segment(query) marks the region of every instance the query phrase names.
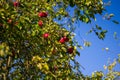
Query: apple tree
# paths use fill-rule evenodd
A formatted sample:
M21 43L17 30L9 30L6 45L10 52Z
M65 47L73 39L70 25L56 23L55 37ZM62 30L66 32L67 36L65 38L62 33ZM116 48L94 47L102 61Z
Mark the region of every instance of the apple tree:
M85 78L83 74L81 73L80 68L80 64L76 61L75 57L80 55L80 52L76 51L79 46L75 40L72 38L74 38L74 34L73 34L75 26L73 25L77 20L81 21L85 23L91 23L92 19L96 20L95 16L96 14L100 14L101 15L104 9L102 0L1 0L0 3L0 79L5 80L37 80L41 79L48 80L74 80L83 79ZM93 30L100 39L104 39L106 31L103 31L102 28L100 33L96 32L98 31L94 29ZM71 16L71 11L68 9L73 8L73 13ZM68 21L66 24L65 21L65 17ZM87 41L86 46L90 45Z

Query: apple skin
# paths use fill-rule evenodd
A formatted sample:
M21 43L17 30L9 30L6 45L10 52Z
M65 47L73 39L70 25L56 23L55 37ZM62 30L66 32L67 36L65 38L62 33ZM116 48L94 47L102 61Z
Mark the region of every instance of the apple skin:
M72 48L68 48L67 52L71 54L72 53L73 53L74 48L70 47Z
M43 21L39 20L38 24L41 28L43 25Z
M64 38L63 37L58 41L62 44L66 43L65 42Z
M18 7L19 6L19 2L15 1L16 2L13 2L14 7Z
M43 34L44 39L45 38L48 38L49 37L49 33L47 33Z
M65 42L68 42L69 41L69 37L68 39L65 35L63 38L64 38Z
M38 15L40 17L47 17L48 13L47 15L47 12L39 12Z
M68 38L65 36L63 37L58 41L63 44L64 44L64 43L69 41L69 38Z

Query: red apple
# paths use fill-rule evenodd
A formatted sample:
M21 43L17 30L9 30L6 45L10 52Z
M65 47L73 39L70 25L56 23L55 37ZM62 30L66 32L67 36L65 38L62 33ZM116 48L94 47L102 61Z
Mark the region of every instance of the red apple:
M8 19L7 23L8 21L8 23L12 23L12 19Z
M63 37L66 42L70 41L69 40L69 38L68 38L65 36Z
M48 38L49 37L49 33L47 33L43 34L44 39L45 38Z
M47 17L48 13L47 15L47 12L39 12L38 15L40 17Z
M18 7L19 6L19 2L16 1L13 3L14 7Z
M74 48L70 47L72 48L68 48L67 52L71 54L72 53L73 53Z
M40 20L38 23L38 24L41 28L43 25L43 21Z
M65 39L63 37L58 41L63 44L65 43Z
M69 38L68 38L64 36L65 37L63 37L58 41L63 44L64 43L69 41Z

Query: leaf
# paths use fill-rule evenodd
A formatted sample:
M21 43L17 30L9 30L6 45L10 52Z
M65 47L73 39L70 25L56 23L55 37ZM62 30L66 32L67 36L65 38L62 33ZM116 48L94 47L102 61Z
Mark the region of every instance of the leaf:
M84 46L88 47L92 44L90 42L86 41L84 42Z
M51 2L49 1L51 0L47 0L47 3Z
M46 62L43 66L44 66L45 70L49 70L49 68Z
M115 20L112 20L113 23L118 24L119 24L119 22Z
M81 49L82 51L83 49L84 48L80 45L76 46Z
M104 30L101 32L106 33L107 33L107 30Z
M72 7L76 6L75 5L73 2L73 0L69 0L71 8Z
M41 63L38 63L37 66L41 71L42 67Z
M96 25L96 29L101 30L103 29L99 26L97 25Z
M80 55L80 54L77 50L76 53L79 57Z
M102 32L98 35L99 39L103 39L102 40L105 38L105 34Z
M110 17L113 17L115 15L113 14L109 14Z

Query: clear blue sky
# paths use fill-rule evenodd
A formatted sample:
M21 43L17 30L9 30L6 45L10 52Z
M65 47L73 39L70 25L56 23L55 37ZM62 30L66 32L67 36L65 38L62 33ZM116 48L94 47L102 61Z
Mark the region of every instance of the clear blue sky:
M91 75L92 72L97 71L103 71L105 72L103 68L103 65L107 64L109 58L111 62L115 59L113 58L117 58L118 54L119 52L120 54L120 40L115 40L113 37L114 32L117 32L117 36L120 37L120 24L117 24L119 25L113 23L112 20L116 20L120 22L120 0L111 0L111 6L106 7L107 11L108 14L112 13L116 15L109 21L107 20L103 20L102 16L98 15L96 15L97 19L97 21L96 22L92 22L92 25L96 24L95 23L101 26L102 26L103 29L107 29L108 31L108 32L105 39L103 40L99 40L95 34L93 33L86 35L86 31L87 32L91 29L91 25L89 24L85 24L81 22L78 24L77 25L76 34L76 38L78 42L82 45L83 45L83 40L81 40L80 35L86 40L91 42L92 43L90 47L86 47L82 50L79 50L81 54L81 56L80 57L76 57L79 62L85 69L86 70L81 69L83 74L87 75ZM108 47L110 51L110 52L103 51L102 48L105 48ZM115 70L120 71L120 65L117 65L115 68ZM103 0L106 2L109 0Z

